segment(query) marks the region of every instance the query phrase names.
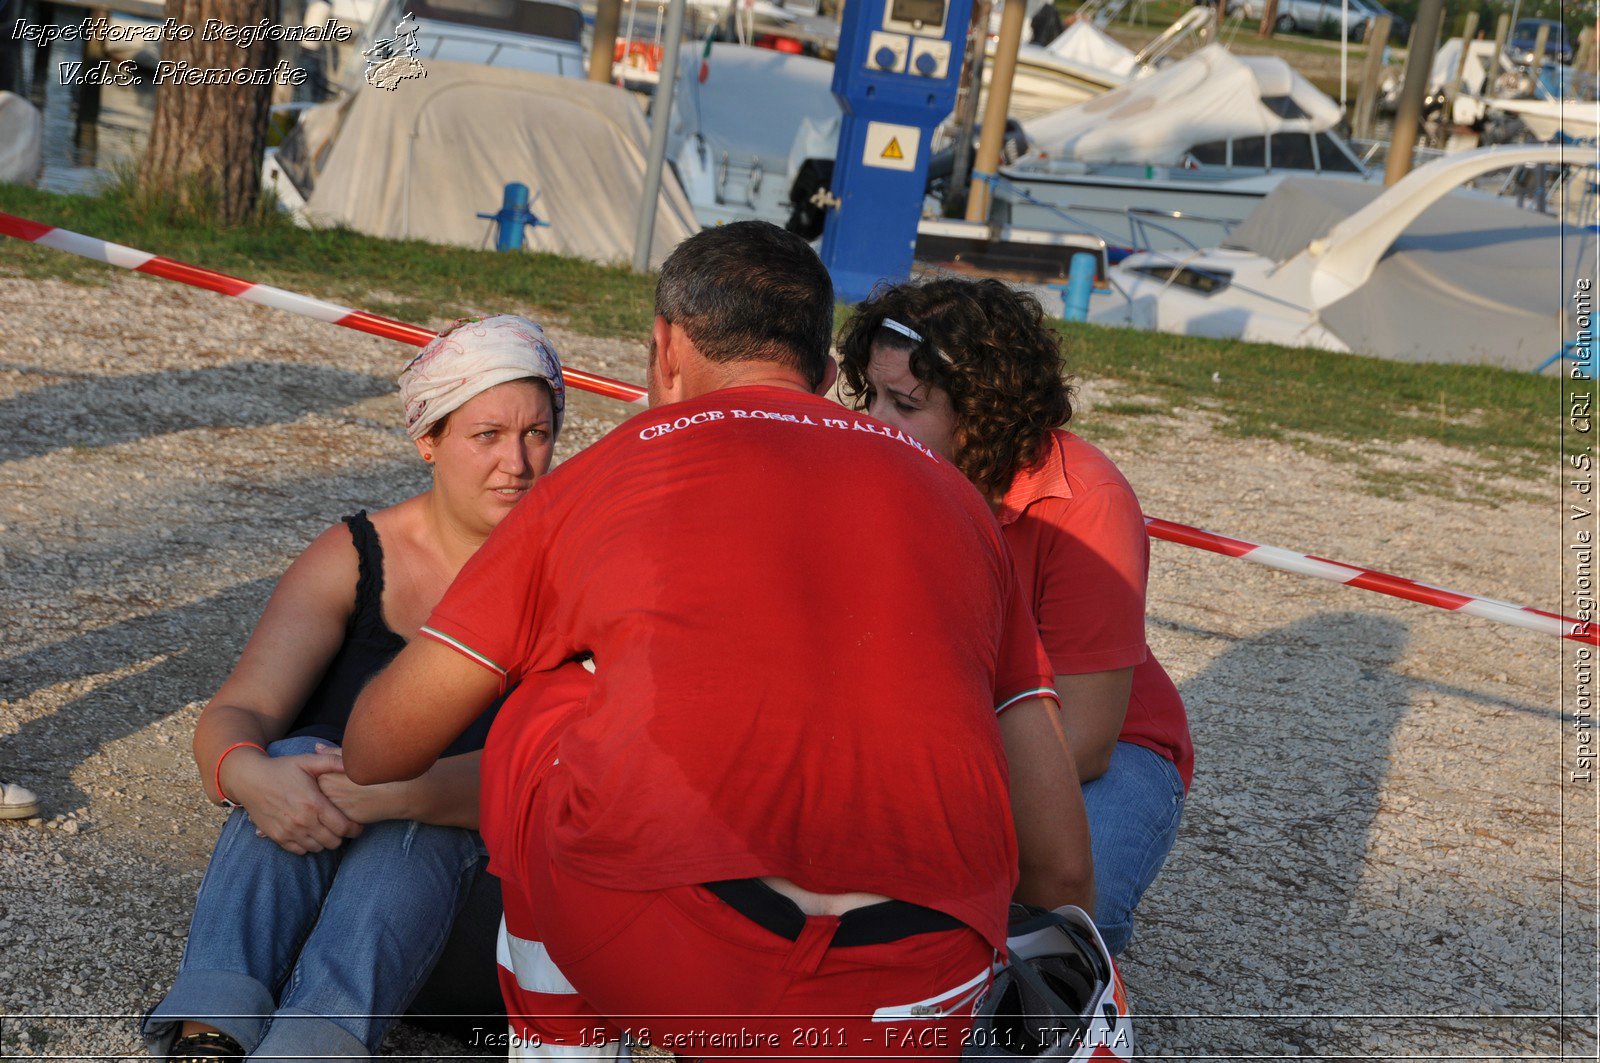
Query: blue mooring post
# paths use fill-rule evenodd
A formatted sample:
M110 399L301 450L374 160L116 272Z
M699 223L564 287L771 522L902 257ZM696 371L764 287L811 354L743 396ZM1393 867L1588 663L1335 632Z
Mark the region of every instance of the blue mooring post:
M496 252L520 251L523 247L524 229L529 226L549 225L530 210L529 190L527 186L518 182L505 184L501 210L492 214L478 213L477 217L496 222L498 226Z
M1073 254L1070 260L1068 280L1063 297L1063 321L1085 322L1087 318L1091 293L1097 270L1097 259L1095 255L1085 252L1078 252Z

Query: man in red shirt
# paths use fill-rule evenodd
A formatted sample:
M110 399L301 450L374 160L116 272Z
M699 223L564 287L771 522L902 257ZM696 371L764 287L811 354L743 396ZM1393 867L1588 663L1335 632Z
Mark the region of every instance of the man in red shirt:
M580 1052L620 1031L681 1055L954 1056L1005 935L1008 901L1092 906L1092 872L1079 787L1057 715L1051 670L992 513L959 472L911 437L820 397L831 381L832 290L824 267L801 239L753 221L706 230L680 245L661 270L649 368L651 407L541 480L465 567L416 639L362 695L346 731L345 771L361 784L417 776L484 706L515 684L483 755L482 826L507 902L501 961L514 1043ZM599 1017L576 1029L548 1012Z

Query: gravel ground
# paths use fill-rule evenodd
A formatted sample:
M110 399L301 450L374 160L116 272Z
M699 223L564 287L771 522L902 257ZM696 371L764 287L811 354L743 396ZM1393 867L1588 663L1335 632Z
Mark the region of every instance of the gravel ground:
M0 1055L116 1058L139 1054L132 1018L160 997L177 966L194 894L222 814L203 802L187 747L200 707L230 667L276 576L309 539L343 513L392 503L423 487L422 469L405 447L391 386L404 352L393 344L140 277L94 288L0 277L0 722L0 775L42 794L42 819L0 825L0 1017ZM1149 638L1190 704L1199 768L1182 832L1166 870L1147 896L1125 969L1141 1053L1183 1058L1264 1056L1490 1058L1595 1054L1593 1020L1561 1022L1560 1012L1593 1014L1593 790L1563 789L1562 648L1549 638L1158 542L1154 548ZM1198 414L1133 423L1108 443L1152 514L1547 609L1560 607L1560 507L1554 483L1516 483L1521 500L1493 508L1465 498L1496 486L1466 455L1409 444L1390 460L1471 490L1454 497L1381 498L1362 490L1352 468L1272 442L1231 440ZM573 366L638 381L642 347L553 332ZM590 443L626 414L622 404L575 393L562 453ZM386 1044L388 1054L431 1059L464 1051L458 1044L401 1025ZM1089 382L1079 429L1095 439L1094 400L1108 391Z

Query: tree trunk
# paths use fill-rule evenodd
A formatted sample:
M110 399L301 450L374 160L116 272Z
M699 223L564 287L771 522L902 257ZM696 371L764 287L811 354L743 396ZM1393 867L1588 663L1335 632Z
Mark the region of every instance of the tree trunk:
M1258 30L1259 37L1268 38L1273 37L1275 30L1275 25L1278 12L1278 0L1266 0Z
M271 72L277 59L277 42L257 39L246 49L227 39L205 40L208 20L255 30L264 18L272 28L279 25L279 0L166 0L166 17L195 30L186 40L169 33L162 41L162 70L169 76L160 78L150 136L140 171L140 191L167 199L180 208L213 216L223 224L239 224L254 210L260 190L260 168L265 145L273 87L268 77L255 78L265 84L186 83L186 76L209 70Z

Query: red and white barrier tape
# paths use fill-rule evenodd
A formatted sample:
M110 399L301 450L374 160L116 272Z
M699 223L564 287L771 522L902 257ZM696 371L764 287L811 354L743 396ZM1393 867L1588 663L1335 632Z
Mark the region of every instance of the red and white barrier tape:
M421 347L434 339L437 334L417 326L239 278L62 229L39 224L0 211L0 234L90 259L186 284L273 308ZM643 388L573 369L563 369L567 382L581 389L614 398L643 404L645 393Z
M1145 522L1151 536L1286 571L1319 578L1584 643L1600 645L1600 631L1596 625L1536 609L1423 584L1405 578L1230 537L1183 524L1147 517ZM120 267L160 277L382 337L422 346L436 337L427 329L202 268L0 212L0 234ZM582 390L635 403L644 403L645 390L635 385L564 367L567 383Z
M1258 544L1157 518L1144 518L1151 536L1252 562L1283 571L1319 578L1506 624L1582 642L1600 645L1600 633L1592 622L1585 623L1564 616L1485 597L1453 591L1375 570L1360 568L1274 546Z

